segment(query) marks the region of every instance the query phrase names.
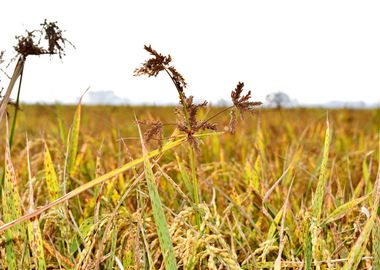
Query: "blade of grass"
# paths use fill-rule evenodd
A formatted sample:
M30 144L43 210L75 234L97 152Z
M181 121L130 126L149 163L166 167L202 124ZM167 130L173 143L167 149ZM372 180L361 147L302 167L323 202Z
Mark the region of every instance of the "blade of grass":
M107 264L107 269L114 269L115 257L116 248L118 232L117 229L117 227L114 227L111 234L111 249L109 258Z
M365 195L365 196L355 199L352 200L338 207L330 214L328 216L324 221L322 221L321 225L325 225L329 223L333 222L343 217L353 210L353 208L357 206L359 204L368 199L369 195Z
M194 200L193 195L193 188L190 181L189 177L184 167L183 162L181 162L177 153L175 153L175 155L177 162L180 174L182 178L184 184L190 195L192 200Z
M166 219L160 197L159 196L157 186L154 177L151 164L149 159L147 150L145 146L140 127L136 118L137 127L138 127L143 152L145 176L147 183L149 195L151 201L154 220L156 225L157 233L159 240L160 246L164 261L165 267L168 270L173 270L177 269L177 265L176 260Z

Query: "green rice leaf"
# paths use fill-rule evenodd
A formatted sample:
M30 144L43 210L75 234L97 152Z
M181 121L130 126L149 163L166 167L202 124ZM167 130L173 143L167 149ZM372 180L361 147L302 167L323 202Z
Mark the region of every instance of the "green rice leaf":
M159 196L156 182L155 181L151 163L150 163L147 150L146 150L139 125L138 126L143 150L144 166L145 176L147 183L150 198L152 206L154 220L156 225L157 233L159 240L160 246L164 261L165 267L168 270L177 270L177 265L176 260L166 219L160 197Z

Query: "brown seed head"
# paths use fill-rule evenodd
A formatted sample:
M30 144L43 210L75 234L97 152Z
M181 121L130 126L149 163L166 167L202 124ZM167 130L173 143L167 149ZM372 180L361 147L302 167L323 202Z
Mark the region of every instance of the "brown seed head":
M66 42L74 47L72 43L62 36L63 31L57 26L57 22L48 22L45 18L45 21L41 24L42 28L41 30L26 31L26 36L16 36L17 41L17 45L14 47L17 53L25 57L29 55L37 55L48 54L52 55L57 53L61 59L65 54L64 46ZM41 41L42 35L47 40L48 44L47 48L41 45Z
M256 101L250 101L251 97L251 91L247 91L249 92L245 95L242 95L244 84L243 82L239 82L236 87L231 93L231 95L232 101L235 107L243 114L243 112L248 111L253 111L255 107L262 105L262 102Z

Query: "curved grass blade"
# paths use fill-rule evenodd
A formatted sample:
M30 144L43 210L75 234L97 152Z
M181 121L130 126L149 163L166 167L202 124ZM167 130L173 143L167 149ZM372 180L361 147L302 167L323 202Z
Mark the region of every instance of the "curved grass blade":
M326 225L327 224L335 221L341 218L347 214L347 213L351 212L353 208L357 206L359 204L368 199L369 196L367 195L364 196L356 199L354 199L336 208L322 223L322 225Z
M164 261L165 267L168 270L173 270L177 269L177 265L175 256L167 223L158 191L148 154L147 150L145 146L141 132L140 126L137 124L140 136L141 143L143 151L144 165L145 176L147 183L149 195L151 201L154 220L156 225L157 233Z

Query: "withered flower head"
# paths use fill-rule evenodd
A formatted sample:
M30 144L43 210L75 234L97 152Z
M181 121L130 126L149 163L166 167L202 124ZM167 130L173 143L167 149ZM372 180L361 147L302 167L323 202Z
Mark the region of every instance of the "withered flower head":
M158 142L160 149L162 146L162 135L163 125L161 121L157 120L155 121L139 121L139 124L146 125L148 126L148 129L144 132L143 136L145 141L148 143L152 140L156 140Z
M48 54L52 55L57 53L61 59L65 54L64 48L65 46L65 41L74 47L72 43L62 36L62 30L57 26L57 22L49 22L48 23L46 19L41 25L43 29L39 30L27 31L25 36L16 36L17 41L17 45L14 47L17 53L25 57L29 55L37 55ZM41 39L43 35L48 42L47 48L41 45ZM34 34L38 33L37 36Z
M54 54L58 54L61 59L65 54L64 48L65 46L65 42L67 42L71 45L73 46L73 44L65 38L62 35L62 30L57 26L57 22L49 22L45 19L44 23L41 24L42 28L43 28L42 32L46 34L44 38L48 41L48 47L47 51L50 55Z
M153 76L155 77L162 71L166 71L175 85L180 95L181 100L181 96L185 98L184 90L187 86L186 82L183 76L178 72L174 66L170 65L172 59L170 55L166 56L159 53L150 46L152 45L144 45L144 49L152 55L153 57L149 59L144 63L143 62L142 67L135 69L134 74L136 76L146 75L149 77Z
M152 55L153 57L149 59L144 63L143 62L142 67L135 69L134 74L136 76L146 75L150 77L152 76L156 77L161 71L165 70L166 66L168 66L171 61L172 60L170 55L166 56L163 56L163 55L159 53L150 46L144 45L144 49Z
M199 121L197 119L197 114L199 110L207 106L207 101L203 101L202 103L198 104L194 104L193 96L188 97L190 98L186 98L185 103L186 109L188 113L188 120L185 115L185 110L182 108L177 108L176 113L177 111L177 118L178 122L177 126L179 130L184 132L187 134L189 143L192 145L195 150L199 151L199 143L193 135L198 131L203 130L216 130L217 128L216 124L208 122L207 120Z
M34 31L30 31L32 32L27 32L27 36L16 36L16 37L18 44L14 47L17 53L18 53L24 57L28 56L29 55L38 55L45 54L48 52L41 46L40 45L38 41L36 44L35 38Z
M244 84L243 82L239 82L236 87L231 93L231 95L232 101L235 107L243 114L243 112L248 111L253 111L256 106L258 106L262 105L262 102L256 101L250 101L251 97L251 91L247 91L249 92L247 94L242 96L242 95Z
M242 95L244 84L243 82L239 82L236 87L231 93L232 103L233 101L234 106L240 113L240 117L243 118L244 111L245 112L253 112L254 108L263 104L259 101L250 101L251 97L251 91L247 91L249 92L245 95ZM230 118L229 129L232 134L235 132L236 120L236 115L235 111L231 111Z

